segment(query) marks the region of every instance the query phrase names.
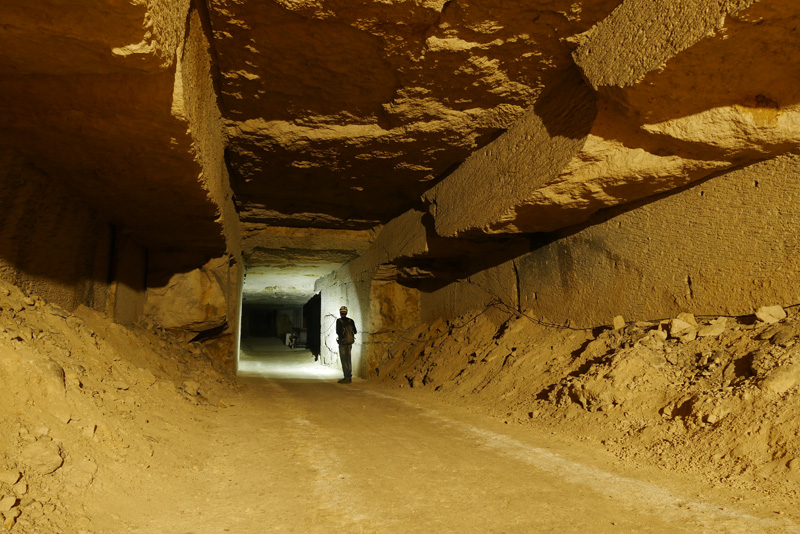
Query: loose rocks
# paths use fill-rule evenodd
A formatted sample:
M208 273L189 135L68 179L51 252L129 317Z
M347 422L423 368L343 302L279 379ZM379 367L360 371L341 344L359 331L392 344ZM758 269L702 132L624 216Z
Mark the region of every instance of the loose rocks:
M198 382L191 380L187 380L183 382L182 387L183 390L187 395L194 396L198 395L199 389L200 386Z
M16 505L18 501L15 496L3 496L0 500L0 513L4 513L9 511Z
M12 486L18 482L21 477L21 473L18 471L9 471L3 470L5 471L0 471L0 483L3 483Z
M755 316L760 320L766 323L771 324L779 322L787 317L785 310L780 306L764 306L758 309Z
M800 382L800 364L794 364L778 368L763 380L760 386L763 391L778 394L782 394L797 386Z
M776 345L786 345L793 338L797 335L796 327L791 326L784 326L777 331L774 335L769 338L771 342Z
M700 337L715 337L720 335L724 332L726 328L727 318L722 317L713 321L708 325L701 328L700 329L697 334Z
M41 474L48 474L53 472L60 468L63 463L59 446L51 440L47 439L41 439L27 445L22 452L22 459L24 463L36 471Z
M21 481L16 484L12 486L12 491L19 497L24 496L28 491L28 487L27 483Z
M670 326L670 336L684 342L688 342L694 340L697 336L697 330L695 326L681 319L677 318L671 321Z

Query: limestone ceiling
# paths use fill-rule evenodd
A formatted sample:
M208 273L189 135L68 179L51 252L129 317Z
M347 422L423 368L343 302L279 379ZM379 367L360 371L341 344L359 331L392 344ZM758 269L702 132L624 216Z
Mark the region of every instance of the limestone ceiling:
M0 141L52 177L67 180L80 197L147 246L164 249L188 248L211 256L241 246L248 265L276 270L297 264L315 275L365 252L380 228L410 212L416 227L402 232L428 239L408 256L398 255L384 271L420 273L449 266L451 249L461 258L471 255L469 239L514 239L513 235L549 232L588 221L594 213L679 188L721 172L798 149L800 139L800 4L795 0L399 0L85 0L79 13L65 0L5 0L0 15Z
M571 64L571 45L563 38L587 30L619 4L620 0L461 1L421 0L391 2L340 0L272 0L268 1L210 0L210 16L221 79L221 101L228 139L228 160L242 221L294 226L364 229L383 223L420 203L420 196L453 167L509 127L533 102L543 86Z
M797 149L800 139L797 102L800 95L800 6L792 0L609 0L516 2L470 0L377 2L278 0L266 2L210 0L210 17L221 76L221 99L228 143L228 161L244 227L260 224L330 228L369 228L414 208L430 212L439 236L466 237L500 233L548 232L586 221L596 211L674 189L718 172Z
M315 293L315 282L320 278L329 274L337 269L342 263L326 263L319 261L307 264L301 263L286 263L277 265L265 266L256 265L249 268L244 278L242 290L243 303L247 305L279 306L303 306Z
M373 236L365 232L421 204L421 195L470 154L509 128L529 107L548 80L561 77L573 45L558 38L587 30L618 4L618 0L580 4L573 1L511 2L375 1L260 1L210 0L209 5L214 48L220 71L221 105L226 127L228 164L245 235L243 245L248 271L245 298L265 303L299 302L310 297L308 279L328 273L363 252ZM289 268L296 280L279 291L277 281L287 279ZM292 234L290 226L307 229Z
M598 211L675 189L719 172L793 150L800 146L800 40L797 33L800 7L794 0L547 0L524 2L477 0L425 1L279 0L260 2L210 0L210 19L220 74L221 102L228 144L228 163L245 231L264 225L351 229L368 229L415 208L429 214L427 251L394 260L394 272L429 273L436 238L484 238L488 235L549 232L587 221Z
M242 235L242 245L244 260L247 267L242 295L248 304L275 305L304 305L314 294L314 285L317 280L337 270L343 264L354 259L367 250L374 237L374 231L282 227L260 224L252 224Z

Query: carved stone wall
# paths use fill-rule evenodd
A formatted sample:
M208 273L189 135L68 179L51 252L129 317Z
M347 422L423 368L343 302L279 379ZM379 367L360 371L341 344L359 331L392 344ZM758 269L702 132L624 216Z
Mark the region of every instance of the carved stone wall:
M800 303L800 187L800 156L789 155L738 169L710 179L672 195L648 202L617 214L606 213L603 220L559 237L520 257L423 295L423 318L454 317L469 310L480 309L499 300L502 307L517 308L516 293L522 310L548 321L585 327L608 324L618 314L631 320L669 318L685 311L700 315L749 314L762 305L779 304L785 306Z

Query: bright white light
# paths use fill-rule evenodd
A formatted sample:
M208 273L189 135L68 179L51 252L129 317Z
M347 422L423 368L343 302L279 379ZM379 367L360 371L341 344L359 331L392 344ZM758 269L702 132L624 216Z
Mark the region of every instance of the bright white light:
M271 378L320 380L326 380L343 377L340 366L327 366L315 361L311 351L300 349L291 349L282 343L276 338L247 338L242 340L239 358L238 375L243 376L257 376Z
M274 304L283 305L304 305L315 293L314 285L318 279L327 275L339 268L339 264L323 263L314 264L296 264L289 266L262 266L248 267L242 290L243 299L250 303Z

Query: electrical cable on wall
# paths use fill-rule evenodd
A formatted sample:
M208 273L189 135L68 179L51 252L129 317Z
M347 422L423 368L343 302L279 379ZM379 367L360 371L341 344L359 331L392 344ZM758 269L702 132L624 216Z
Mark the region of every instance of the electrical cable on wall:
M518 316L523 317L539 325L559 329L563 329L575 331L584 331L595 330L601 328L610 328L608 324L579 328L549 322L533 317L518 309L509 305L499 296L472 280L466 279L464 282L471 284L492 297L485 307L501 306L511 313ZM741 318L754 316L754 313L735 315L717 314L693 314L697 318L717 318L721 317L732 318ZM672 317L640 320L634 322L660 323L666 321L670 321ZM788 309L799 307L800 303L782 307ZM631 324L635 321L629 321L624 324Z
M426 342L433 341L451 335L453 330L457 330L465 327L475 321L479 317L494 308L498 308L512 316L524 318L535 324L549 328L582 332L611 328L611 326L607 324L579 328L550 322L534 317L505 302L502 298L473 281L468 279L460 282L471 284L492 297L485 305L482 311L462 324L452 324L448 330L441 335L426 339ZM696 318L712 318L725 317L738 319L753 316L753 314L732 315L720 314L696 314ZM657 324L673 319L667 316L667 318L651 319L637 321ZM419 341L418 339L411 339L399 334L398 339L413 343ZM783 307L787 309L800 307L800 303ZM626 325L634 323L626 322ZM387 332L396 332L390 330Z
M482 310L474 316L461 324L452 323L444 333L434 337L426 338L425 342L435 341L444 337L451 335L453 331L464 328L492 309L499 309L512 316L524 318L533 323L543 327L580 332L593 331L599 329L611 328L610 324L605 324L587 327L574 327L564 324L559 324L543 320L532 316L506 302L498 295L470 279L465 279L458 282L473 285L491 297ZM391 345L400 340L412 343L420 342L420 340L406 337L398 332L407 332L408 328L402 331L389 329L382 332L389 333L397 333L395 340L386 342L371 342L376 344ZM721 317L742 319L741 318L753 316L754 314L731 315L721 314L694 314L698 318L717 318ZM671 316L666 318L650 319L636 321L656 324L671 320ZM800 307L800 303L782 307L786 309ZM333 353L338 352L329 346L326 340L326 347ZM332 323L327 329L325 334L329 333L335 323ZM335 320L336 316L332 314L327 314L323 317L330 317ZM627 321L626 325L635 323L632 321ZM364 335L370 332L365 330Z

